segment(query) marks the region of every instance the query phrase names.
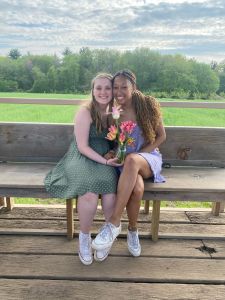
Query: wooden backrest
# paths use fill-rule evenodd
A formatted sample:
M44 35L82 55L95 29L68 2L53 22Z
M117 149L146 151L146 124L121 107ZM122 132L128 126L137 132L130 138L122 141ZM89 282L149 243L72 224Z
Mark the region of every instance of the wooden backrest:
M51 124L29 123L12 123L4 122L0 124L0 161L35 162L57 162L66 152L73 137L73 124ZM193 165L216 166L225 167L225 128L187 127L174 127L166 126L167 140L160 148L163 156L164 163L170 165Z
M166 128L167 138L165 142L161 145L160 150L163 155L164 163L169 163L167 164L182 166L186 165L205 166L225 167L225 128L200 127L196 127L168 126Z
M51 124L29 123L0 123L0 161L35 162L57 162L64 154L67 150L70 143L73 137L73 125L69 124Z

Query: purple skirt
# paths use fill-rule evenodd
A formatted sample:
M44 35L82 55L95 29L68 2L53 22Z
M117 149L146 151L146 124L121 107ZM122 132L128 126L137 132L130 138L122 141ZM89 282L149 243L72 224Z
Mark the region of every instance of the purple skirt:
M162 165L162 156L160 152L156 149L151 152L152 153L145 153L147 152L139 153L141 152L137 153L144 158L148 163L154 175L153 180L156 183L160 183L165 182L165 178L161 175Z
M164 176L161 175L162 165L162 156L160 152L156 149L151 152L152 153L142 152L135 153L141 156L148 162L149 166L153 173L153 178L152 178L154 183L161 183L166 181L164 177ZM119 167L118 169L121 174L123 167Z

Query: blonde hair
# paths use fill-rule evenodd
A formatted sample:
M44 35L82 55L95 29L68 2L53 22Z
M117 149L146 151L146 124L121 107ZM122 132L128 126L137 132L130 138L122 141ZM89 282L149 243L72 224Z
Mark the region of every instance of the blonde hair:
M122 70L117 72L113 77L113 82L117 76L122 76L128 80L132 85L134 90L132 94L132 103L136 115L137 125L141 128L143 135L146 144L154 142L156 137L156 130L162 118L161 108L159 102L153 97L144 95L143 93L136 89L136 78L135 74L131 71L126 69L127 70Z
M94 96L93 91L95 83L96 80L100 78L107 79L112 83L112 75L107 73L98 73L93 79L91 83L91 94L92 98L91 101L87 106L90 111L91 117L94 124L95 125L98 132L102 132L103 126L102 122L102 118L99 109L99 105ZM109 103L109 111L112 111L113 101L113 96L111 100Z

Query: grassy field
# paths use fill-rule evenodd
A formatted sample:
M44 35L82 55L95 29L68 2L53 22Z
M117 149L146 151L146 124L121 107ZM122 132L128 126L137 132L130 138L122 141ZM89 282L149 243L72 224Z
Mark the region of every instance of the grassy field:
M72 123L74 119L74 116L79 108L78 106L73 106L63 105L58 106L44 105L31 105L23 104L19 105L13 104L0 104L0 121L25 122L39 122L62 123ZM191 109L169 108L163 108L163 116L165 125L190 126L206 126L225 127L225 110L211 109ZM84 95L78 94L74 95L68 94L48 94L14 93L0 93L0 98L14 97L17 98L27 98L72 99L89 99L91 95ZM15 201L18 204L56 204L54 203L65 204L65 200L47 199L47 200L16 198ZM177 202L175 205L179 207L211 207L211 203L187 202ZM162 202L162 206L170 206L175 204L173 202ZM164 101L175 101L175 99L161 99ZM203 100L197 99L193 101L201 101Z
M10 104L0 104L0 121L30 122L39 122L62 123L70 123L74 121L74 116L79 108L78 106L61 105L59 106L44 105ZM206 126L225 127L225 110L211 109L196 109L166 108L162 108L164 121L165 125L190 126ZM20 93L0 93L0 98L6 97L25 98L47 98L51 99L55 98L62 99L89 99L90 95L84 95L78 94L74 95L60 94L42 94ZM175 99L161 99L164 101L168 100L170 101ZM196 101L201 101L198 98Z

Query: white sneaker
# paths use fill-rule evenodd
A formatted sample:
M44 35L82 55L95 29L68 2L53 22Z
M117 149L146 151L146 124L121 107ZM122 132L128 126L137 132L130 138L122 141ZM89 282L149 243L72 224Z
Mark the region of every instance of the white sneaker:
M140 256L141 252L141 246L139 241L138 230L136 231L132 231L128 230L127 237L127 241L128 249L131 254L136 257Z
M95 250L94 253L94 257L95 261L101 262L105 260L108 257L111 247L101 250Z
M121 230L121 224L117 227L114 225L110 223L106 223L101 229L92 243L92 248L94 248L96 250L102 250L107 248L111 248L112 245L117 236L120 234Z
M91 244L91 238L90 234L85 234L81 232L79 234L79 257L81 262L85 265L89 265L93 262L93 258Z

